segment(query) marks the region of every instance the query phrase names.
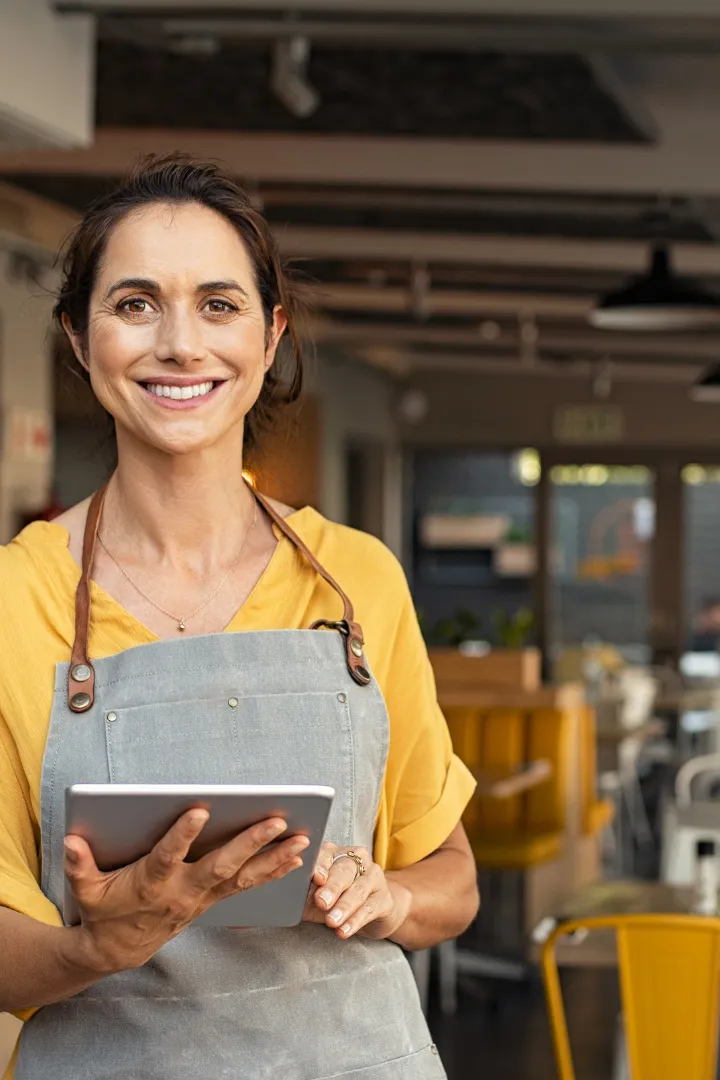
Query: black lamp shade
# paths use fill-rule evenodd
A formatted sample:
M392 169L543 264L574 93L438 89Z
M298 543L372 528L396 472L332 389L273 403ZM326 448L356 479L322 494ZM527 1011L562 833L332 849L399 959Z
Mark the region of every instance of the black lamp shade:
M601 299L589 316L590 323L599 329L622 330L676 330L720 324L720 299L692 280L674 275L667 247L656 247L653 252L651 267L647 273L637 278L624 288L611 292Z

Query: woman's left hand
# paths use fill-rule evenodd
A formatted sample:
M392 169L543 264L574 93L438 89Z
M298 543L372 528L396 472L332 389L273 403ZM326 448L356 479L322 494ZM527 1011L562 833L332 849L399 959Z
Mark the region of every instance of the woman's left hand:
M365 847L348 848L325 842L320 850L303 919L312 922L322 923L335 931L338 937L347 939L359 933L363 936L379 939L390 938L405 921L409 914L412 895L407 887L388 878ZM360 874L357 861L350 857L337 858L352 851L361 860L366 872Z

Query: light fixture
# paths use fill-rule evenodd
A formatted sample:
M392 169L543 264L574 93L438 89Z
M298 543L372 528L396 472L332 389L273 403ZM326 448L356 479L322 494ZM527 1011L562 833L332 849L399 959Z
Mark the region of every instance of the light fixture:
M720 403L720 364L716 364L705 371L695 383L691 386L689 394L690 398L697 402L701 402Z
M647 272L620 289L612 292L601 298L589 316L590 323L597 328L612 330L671 330L690 329L720 323L720 299L692 280L678 276L672 271L668 246L658 245L652 251L651 264Z
M275 42L273 54L271 85L275 94L291 113L301 119L309 118L318 109L320 102L320 95L308 81L307 72L310 50L310 40L301 34Z

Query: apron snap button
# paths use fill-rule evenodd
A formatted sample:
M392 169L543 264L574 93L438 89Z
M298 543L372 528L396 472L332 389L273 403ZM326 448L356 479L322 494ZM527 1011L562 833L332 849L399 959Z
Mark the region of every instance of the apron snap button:
M89 694L85 693L78 693L72 696L70 703L72 707L75 711L85 711L91 706L92 700Z
M92 674L92 672L89 666L84 664L74 665L71 671L72 678L78 682L84 682L89 680Z
M106 714L106 718L108 722L114 722L117 718L117 714L114 712L109 712Z
M338 701L342 704L346 704L348 699L347 698L347 694L343 693L339 693L337 696Z
M438 1047L434 1044L432 1044L430 1048L432 1054L437 1055L439 1054Z
M234 697L233 697L228 700L228 704L232 709L237 708L238 704L238 699Z

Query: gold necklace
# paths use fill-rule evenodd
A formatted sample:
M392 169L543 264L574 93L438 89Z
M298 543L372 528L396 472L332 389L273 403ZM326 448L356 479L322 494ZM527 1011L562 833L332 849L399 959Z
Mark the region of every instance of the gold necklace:
M257 500L253 499L254 506L253 519L250 527L247 531L237 556L228 570L212 593L205 599L190 613L181 618L173 614L150 598L139 586L127 572L116 557L108 548L100 533L97 534L98 540L107 554L133 588L149 603L155 608L178 624L178 630L185 632L187 621L193 618L216 597L238 564L245 549L249 537L255 526L257 518Z

